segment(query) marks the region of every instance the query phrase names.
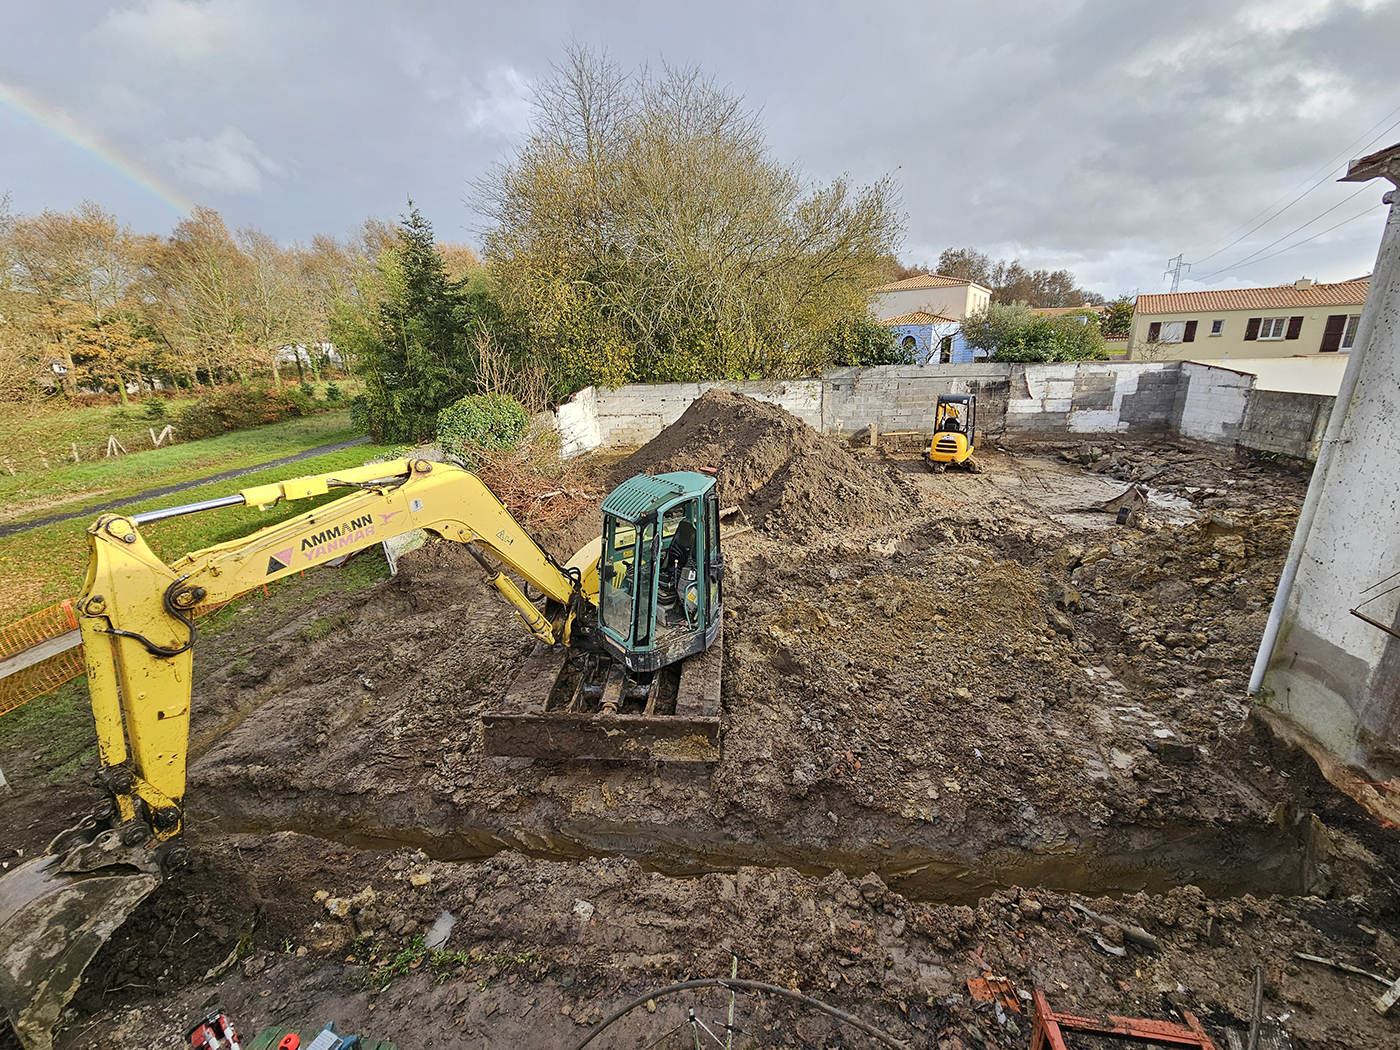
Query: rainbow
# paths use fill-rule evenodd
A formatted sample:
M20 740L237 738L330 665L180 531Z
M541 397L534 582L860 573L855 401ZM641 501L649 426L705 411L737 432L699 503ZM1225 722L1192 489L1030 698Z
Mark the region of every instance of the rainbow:
M93 155L127 178L164 201L182 216L188 216L195 206L194 202L159 176L103 139L70 115L18 87L0 80L0 101L54 134Z

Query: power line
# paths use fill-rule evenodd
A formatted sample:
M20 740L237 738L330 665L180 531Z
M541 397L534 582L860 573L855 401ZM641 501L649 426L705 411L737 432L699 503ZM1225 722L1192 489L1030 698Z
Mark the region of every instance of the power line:
M1382 202L1369 207L1356 215L1271 254L1227 269L1237 269L1270 259L1316 239L1343 226L1362 218L1379 208L1385 206Z
M1196 261L1199 264L1222 253L1245 239L1257 230L1280 216L1300 200L1328 181L1328 177L1337 161L1349 157L1356 146L1367 139L1375 130L1400 111L1400 106L1389 113L1335 156L1269 205L1236 228L1231 234L1271 211L1286 197L1300 186L1309 182L1321 174L1322 178L1310 186L1276 213L1259 223L1231 242ZM1400 127L1400 121L1396 121L1370 141L1383 137L1396 127Z
M1256 250L1235 263L1196 279L1203 281L1226 271L1238 268L1246 264L1255 256L1266 251L1285 240L1293 236L1323 217L1367 190L1369 186L1364 185L1347 197L1270 243Z

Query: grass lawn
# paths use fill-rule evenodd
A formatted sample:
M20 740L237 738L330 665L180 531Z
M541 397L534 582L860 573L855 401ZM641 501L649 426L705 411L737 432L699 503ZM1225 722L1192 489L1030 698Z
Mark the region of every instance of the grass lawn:
M92 521L79 517L0 540L0 623L6 623L79 592L87 567L88 555L86 531ZM141 532L156 554L168 562L189 551L249 534L257 529L303 513L345 494L334 492L321 497L281 504L264 513L255 508L237 507L171 519L145 526ZM230 481L193 488L172 496L123 507L126 514L229 495L247 487L302 475L324 473L391 453L392 448L367 444L313 458L294 465L252 473ZM231 434L262 454L248 457L245 462L289 454L309 446L336 440L332 429L302 433L300 445L291 442L269 449L261 440L249 441L267 431L325 419L317 417ZM239 464L229 451L221 459L204 461L203 469L187 468L186 476L231 469ZM125 486L132 491L179 479L166 475ZM210 445L225 439L217 438L187 446Z
M75 463L50 456L51 470L43 470L35 456L29 467L13 476L0 470L0 521L22 520L73 510L155 488L284 457L314 447L350 440L360 435L351 429L348 409L341 409L192 442L169 444L112 458L99 458ZM77 412L107 412L107 408L73 410Z

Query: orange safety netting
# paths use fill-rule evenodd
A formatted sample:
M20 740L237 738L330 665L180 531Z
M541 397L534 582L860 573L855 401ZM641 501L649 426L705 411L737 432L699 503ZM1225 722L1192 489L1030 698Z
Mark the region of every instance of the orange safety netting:
M0 628L0 660L13 656L43 641L60 636L79 627L72 599L66 599L61 602Z
M86 672L83 648L80 644L0 679L0 716L13 711L28 701L51 691ZM0 627L0 660L4 660L49 639L56 638L79 628L72 600L66 599L57 604L6 626ZM197 618L225 606L225 601L200 605L193 612Z
M46 660L23 669L0 680L0 715L13 711L29 700L52 691L61 685L85 673L83 649L81 644Z

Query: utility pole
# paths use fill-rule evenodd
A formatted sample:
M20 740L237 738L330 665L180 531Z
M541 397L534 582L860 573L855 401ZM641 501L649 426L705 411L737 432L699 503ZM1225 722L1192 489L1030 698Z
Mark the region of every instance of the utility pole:
M1177 293L1179 286L1180 276L1183 268L1189 271L1191 264L1183 263L1183 253L1167 261L1167 268L1163 276L1172 275L1172 280L1171 293Z

